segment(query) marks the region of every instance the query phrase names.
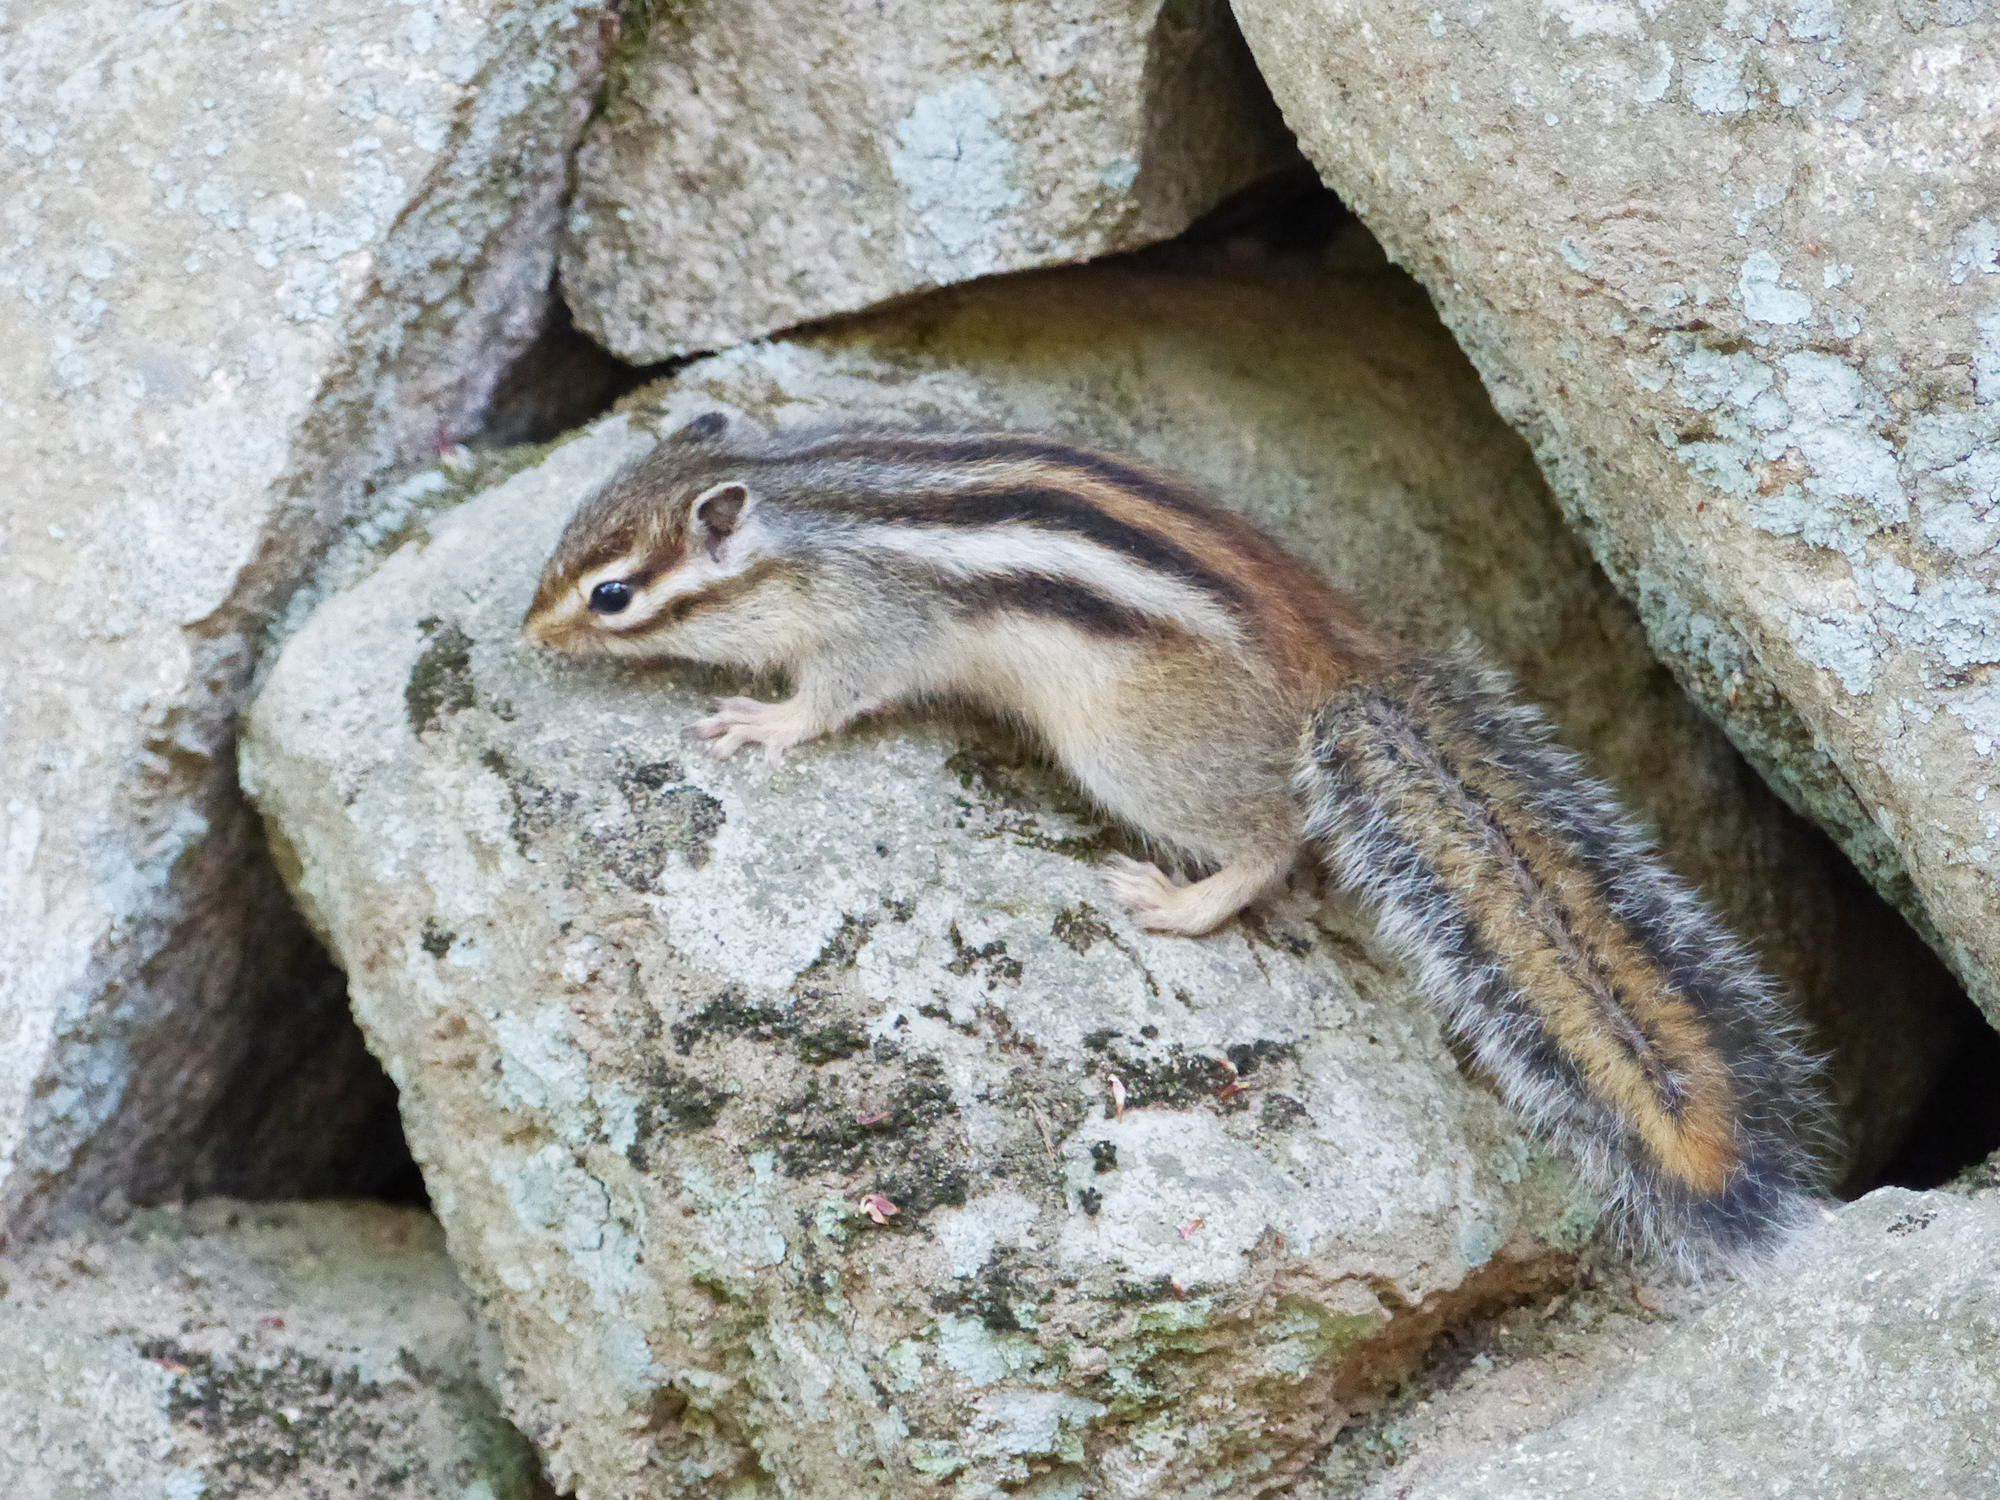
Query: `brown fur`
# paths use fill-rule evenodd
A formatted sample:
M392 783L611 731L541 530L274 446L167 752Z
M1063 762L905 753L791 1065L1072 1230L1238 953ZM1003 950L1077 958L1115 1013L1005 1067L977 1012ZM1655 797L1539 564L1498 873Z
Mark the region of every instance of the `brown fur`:
M1003 433L964 439L991 454L976 465L976 488L993 489L1012 483L1048 484L1068 491L1105 514L1162 538L1234 585L1249 604L1264 660L1288 695L1295 695L1310 709L1356 673L1380 666L1401 654L1401 645L1375 628L1317 572L1293 557L1248 521L1177 478L1129 460L1052 444L1045 440ZM848 441L844 451L922 458L925 449L904 439Z
M1603 901L1590 875L1576 866L1562 842L1548 837L1520 787L1487 762L1480 745L1447 736L1437 743L1411 742L1405 753L1438 761L1441 781L1461 786L1465 803L1449 807L1446 821L1431 802L1406 808L1403 823L1427 859L1460 895L1488 944L1594 1092L1639 1133L1661 1168L1700 1194L1720 1191L1738 1162L1732 1127L1735 1105L1727 1069L1706 1028Z

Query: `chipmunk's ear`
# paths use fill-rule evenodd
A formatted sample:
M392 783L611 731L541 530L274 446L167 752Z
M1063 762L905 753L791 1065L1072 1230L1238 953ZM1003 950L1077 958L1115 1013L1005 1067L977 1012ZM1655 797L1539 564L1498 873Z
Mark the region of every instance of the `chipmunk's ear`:
M726 413L711 411L695 418L670 434L665 441L677 445L699 445L713 442L719 439L727 428L728 420Z
M696 498L691 511L693 535L712 559L719 559L722 544L740 528L753 506L753 498L747 487L738 482L731 481L714 485Z

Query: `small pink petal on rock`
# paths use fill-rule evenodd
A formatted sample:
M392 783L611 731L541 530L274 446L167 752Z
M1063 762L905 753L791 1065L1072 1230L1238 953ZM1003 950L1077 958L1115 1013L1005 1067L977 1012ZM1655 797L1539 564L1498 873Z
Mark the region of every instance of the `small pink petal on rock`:
M890 1217L897 1214L901 1211L889 1198L880 1193L869 1193L860 1202L875 1224L885 1225Z

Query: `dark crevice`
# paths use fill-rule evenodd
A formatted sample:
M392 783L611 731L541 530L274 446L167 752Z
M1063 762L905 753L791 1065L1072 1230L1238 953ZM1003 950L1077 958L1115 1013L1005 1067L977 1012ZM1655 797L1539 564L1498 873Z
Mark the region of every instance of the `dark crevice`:
M264 1199L363 1198L428 1209L430 1200L402 1129L396 1086L369 1051L348 1005L346 977L314 937L299 930L287 936L296 953L289 975L253 998L254 1013L246 1023L260 1054L239 1085L224 1089L203 1125L206 1148L192 1165L191 1195ZM273 1173L271 1163L295 1163L284 1176Z
M348 1004L346 977L310 930L284 890L268 849L251 823L235 877L243 920L233 961L228 1025L213 1017L216 1033L231 1044L205 1060L207 1077L186 1096L202 1100L200 1117L184 1120L174 1136L193 1147L158 1161L144 1147L127 1166L130 1198L140 1204L218 1196L264 1201L303 1199L373 1199L428 1208L423 1181L402 1129L396 1087L367 1048ZM172 1101L155 1098L144 1104L150 1118L173 1113Z
M183 903L176 928L136 972L135 994L180 996L178 1004L126 1032L125 1082L113 1111L58 1171L41 1176L7 1227L9 1236L30 1239L61 1230L82 1216L222 1195L262 1201L353 1198L423 1204L423 1186L399 1123L396 1089L366 1048L348 1007L345 982L287 894L253 812L232 790L232 802L211 810L212 832L181 864ZM115 1035L93 1039L99 1049L119 1045Z
M539 333L500 377L477 431L467 440L474 447L496 448L549 442L603 415L624 395L685 366L699 355L638 367L617 358L576 328L558 278L551 288L547 317Z
M1872 1179L1856 1186L1854 1195L1887 1185L1922 1190L1940 1187L1966 1168L2000 1151L2000 1037L1971 1002L1961 994L1956 1039L1946 1063L1901 1145Z
M1792 979L1812 993L1843 998L1816 1013L1812 1045L1832 1054L1826 1069L1847 1118L1874 1123L1873 1149L1852 1154L1834 1192L1850 1200L1884 1185L1923 1189L1938 1186L2000 1145L2000 1041L1997 1035L1947 965L1818 824L1786 809L1782 818L1797 827L1799 858L1817 860L1844 941L1817 953L1793 956ZM1769 795L1766 784L1747 760L1735 756L1744 795ZM1900 1083L1913 1077L1921 1088Z
M1196 220L1183 234L1163 245L1130 252L1135 257L1157 256L1160 252L1218 250L1231 258L1320 254L1355 217L1342 200L1321 182L1310 164L1303 162L1245 186Z

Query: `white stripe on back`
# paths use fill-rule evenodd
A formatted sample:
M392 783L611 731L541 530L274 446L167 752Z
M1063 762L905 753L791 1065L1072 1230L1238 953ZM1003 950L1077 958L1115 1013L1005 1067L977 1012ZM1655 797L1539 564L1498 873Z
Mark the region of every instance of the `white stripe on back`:
M898 554L927 564L948 575L969 579L1027 574L1057 577L1089 586L1111 601L1215 640L1239 644L1242 632L1233 616L1201 589L1163 575L1105 545L1080 537L1053 533L1026 524L955 528L890 523L842 525L830 542L859 550Z

